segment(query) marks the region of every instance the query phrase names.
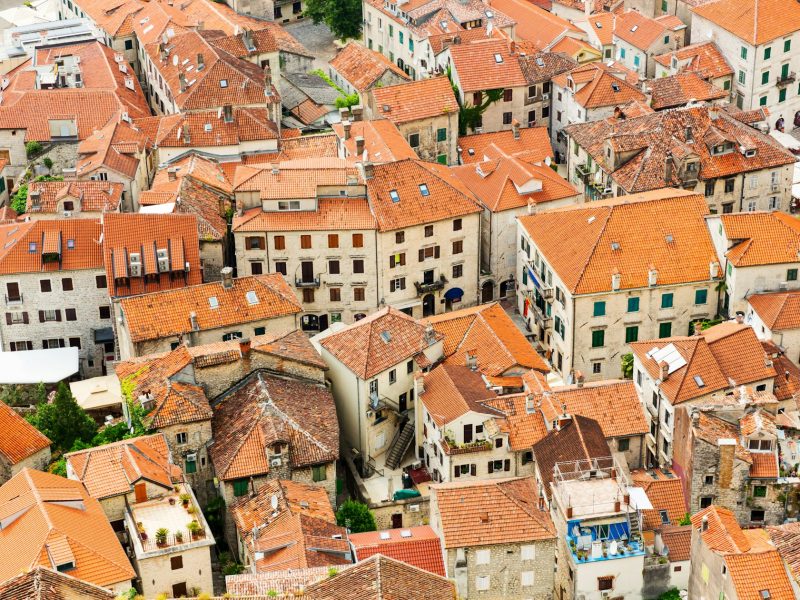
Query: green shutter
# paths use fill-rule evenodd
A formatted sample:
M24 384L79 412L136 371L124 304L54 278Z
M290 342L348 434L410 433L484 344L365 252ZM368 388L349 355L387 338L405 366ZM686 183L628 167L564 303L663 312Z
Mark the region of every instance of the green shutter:
M640 300L639 297L629 297L627 301L627 312L639 312L639 304Z
M604 340L605 330L596 330L592 332L592 347L595 348L604 346Z
M702 305L707 303L708 290L704 289L699 289L701 290L696 290L695 295L695 305Z
M446 141L447 139L447 129L445 128L441 128L437 129L437 141L439 142Z
M594 304L594 310L593 315L596 317L605 316L606 312L606 305L605 301L595 301Z
M787 281L797 281L798 277L798 269L794 268L787 270Z
M191 474L196 472L197 470L197 465L196 460L189 460L187 459L185 463L185 471L187 474Z
M248 488L248 479L246 478L234 480L233 485L234 496L239 497L247 494Z
M663 322L659 324L659 338L664 338L671 336L672 322Z
M761 82L763 86L763 84L767 84L769 81L769 75L770 75L769 71L764 71L762 74Z
M786 88L784 88L779 90L779 95L778 102L780 103L785 101L786 99Z
M673 293L663 293L662 296L661 308L673 308Z
M629 343L638 341L638 326L630 326L626 327L625 334L625 343Z
M791 48L791 39L788 39L784 41L784 52L789 52Z
M766 60L770 59L771 55L771 47L768 47L764 49L764 60Z

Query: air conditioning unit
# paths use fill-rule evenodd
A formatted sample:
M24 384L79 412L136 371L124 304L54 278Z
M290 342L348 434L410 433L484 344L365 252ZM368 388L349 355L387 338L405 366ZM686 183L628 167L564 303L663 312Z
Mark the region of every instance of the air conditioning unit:
M190 453L185 456L185 460L188 462L196 462L197 460L197 453Z
M549 100L550 98L550 94L548 93L543 93L542 95L542 99L545 100Z
M157 262L158 270L160 273L169 272L169 257L166 249L157 249Z
M414 505L409 505L408 508L409 512L419 512L420 510L420 505L418 504L412 504Z
M141 264L139 263L132 263L131 262L129 271L131 277L141 277L142 275L142 271Z
M270 465L273 467L277 467L281 466L282 462L282 458L274 458L270 461Z

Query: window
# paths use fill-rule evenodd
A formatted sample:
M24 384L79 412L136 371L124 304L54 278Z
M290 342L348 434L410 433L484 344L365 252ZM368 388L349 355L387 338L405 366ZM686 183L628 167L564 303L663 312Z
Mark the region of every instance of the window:
M781 103L785 101L787 93L786 88L784 88L779 90L778 102Z
M301 235L301 249L309 249L313 246L312 245L311 235Z
M325 465L317 465L312 467L312 482L319 482L327 480L327 470Z
M639 308L640 298L638 297L629 297L627 300L627 312L638 312Z
M511 124L513 120L513 116L512 112L504 112L502 116L502 121L504 125L509 125Z
M634 58L634 66L636 67L640 66L640 57L639 55L635 55Z
M62 290L65 291L73 291L73 282L72 278L62 278Z
M393 369L389 371L389 383L392 384L396 383L397 379L397 376L396 369Z
M765 510L751 510L750 515L750 522L763 522L765 518Z
M605 301L595 301L593 308L593 316L598 317L605 316L606 312L606 305Z
M286 261L276 261L275 264L275 272L281 274L285 276L287 275L287 265Z
M390 255L389 260L389 264L390 268L394 268L397 266L404 266L406 263L406 259L405 261L406 256L404 252L400 252L402 253L397 253Z
M363 274L364 272L364 260L362 259L354 259L353 262L353 273L356 274Z
M438 128L437 131L437 137L436 135L437 142L442 142L447 140L447 129L445 128Z
M453 231L460 231L462 228L462 219L458 218L460 219L455 219L453 222Z
M401 290L405 290L406 286L406 282L405 277L401 277L390 280L390 292L400 291Z
M263 274L263 263L260 261L251 261L250 264L251 275L259 275Z
M70 337L68 341L69 348L70 347L74 347L80 349L81 349L81 339L78 337Z
M630 439L628 438L623 438L618 440L617 445L617 450L621 452L624 452L629 450L630 444Z
M535 581L535 575L534 571L522 571L521 574L521 586L526 587L533 586Z
M659 338L663 338L670 337L671 335L672 323L668 321L659 323Z
M629 343L638 341L638 326L628 326L625 330L625 343Z
M734 192L735 184L735 178L730 178L725 180L725 185L724 190L726 194L728 193L732 193Z
M700 290L695 290L695 305L703 305L707 303L708 290L704 289Z
M738 71L738 76L737 78L739 83L743 85L745 84L746 78L745 72L741 70Z
M364 301L365 299L365 288L361 287L355 287L354 289L353 287L354 297L354 301Z
M284 250L285 248L285 237L281 235L282 236L274 236L273 240L274 242L274 249L277 250Z
M457 240L452 243L452 252L454 255L457 254L461 254L463 251L463 241L461 240Z
M769 71L763 71L761 77L761 84L764 85L768 83L769 81L769 75L770 75Z
M418 148L420 144L419 138L419 134L418 133L414 133L409 135L408 139L409 145L413 148Z
M768 47L764 49L764 60L769 60L771 56L771 47Z
M476 550L476 565L486 565L490 564L491 551L487 549Z
M176 442L178 445L182 445L187 443L188 441L188 436L187 432L178 432L176 435Z
M476 579L476 584L475 586L477 591L488 591L490 587L490 580L489 576L477 576Z
M664 37L664 44L668 44L670 40L670 36L668 35Z
M674 298L673 293L663 293L661 297L661 308L664 309L673 307L673 302Z
M701 509L709 507L713 502L713 497L709 496L704 496L700 498L700 507Z
M511 102L513 99L513 89L504 89L503 96L504 102Z
M332 275L336 275L340 274L340 260L328 260L328 273Z
M248 490L248 479L246 478L238 479L233 481L233 488L234 496L238 497L242 496L246 494Z
M604 345L604 340L605 330L593 330L592 333L592 339L591 346L592 348L603 347Z
M713 181L709 181L705 183L705 188L704 192L706 197L711 197L714 195L715 187L715 182Z
M339 246L339 236L336 234L329 234L328 237L328 248L338 248Z
M110 319L111 317L110 307L108 306L100 306L99 309L99 314L101 319Z
M427 184L423 183L422 182L419 186L420 194L424 197L426 197L430 195L429 190Z
M52 290L51 281L48 279L44 279L40 280L40 286L41 292L51 292Z
M479 106L482 102L482 92L475 92L473 93L472 104L475 106Z
M338 302L341 301L341 289L337 287L330 287L329 290L330 301L334 302Z
M66 321L76 321L77 319L76 313L76 309L74 308L66 308L65 311L65 317Z
M595 374L600 374L602 371L602 361L596 361L592 363L592 373Z
M232 331L234 332L230 332L223 334L222 339L224 341L230 341L236 339L240 339L244 338L242 332L238 331Z
M798 269L796 268L792 268L787 270L787 281L796 281L798 278Z
M99 289L103 289L107 288L107 284L106 277L105 275L97 275L96 278L96 287Z
M404 231L400 231L395 233L395 243L398 244L404 243L405 240Z
M432 237L434 232L433 227L433 225L426 225L424 229L424 236L427 237Z
M248 236L245 240L246 249L250 250L255 249L259 249L263 250L265 247L265 242L263 237L257 236Z
M706 475L704 478L704 484L707 485L713 485L714 481L714 475Z
M459 278L463 276L463 265L461 264L456 264L458 265L453 265L452 272L452 277L455 278Z
M352 234L352 246L355 248L362 248L364 245L364 241L363 234L359 233L354 233L356 234Z
M791 48L791 39L788 39L784 40L784 47L783 45L784 52L789 52Z
M767 487L763 485L755 485L753 488L753 496L759 498L765 498L767 494Z
M744 46L743 45L740 49L740 57L745 60L747 59L748 52L748 48Z
M598 583L598 591L604 591L613 589L613 583L614 577L612 576L597 577Z
M259 327L255 327L254 330L254 335L258 336L263 335L266 333L266 328L265 326L261 326Z

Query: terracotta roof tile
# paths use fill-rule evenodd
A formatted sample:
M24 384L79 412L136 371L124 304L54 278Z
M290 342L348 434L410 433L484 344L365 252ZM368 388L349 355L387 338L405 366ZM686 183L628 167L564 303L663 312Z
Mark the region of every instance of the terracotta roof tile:
M426 322L431 323L444 337L444 351L446 364L465 365L465 353L469 352L477 358L477 371L489 376L497 376L509 373L518 374L531 368L545 373L550 370L546 363L536 352L499 303L491 303L486 305L454 311L428 318Z
M137 481L145 480L169 490L183 478L180 468L171 463L170 453L164 434L159 433L149 436L144 436L71 453L66 454L67 463L75 479L83 483L92 497L102 499L132 492Z
M716 261L716 254L703 218L708 210L704 197L689 192L667 189L645 195L631 196L519 217L519 224L525 228L543 256L573 294L581 294L612 290L612 273L621 274L620 289L647 287L649 268L656 267L659 284L668 284L709 281L709 264ZM576 234L565 241L562 231L572 231ZM670 223L666 231L661 223ZM672 234L672 242L667 239L667 234Z
M234 192L258 191L261 200L316 199L319 194L319 186L343 186L359 180L357 169L342 158L322 157L318 158L280 162L269 165L252 165L242 166L237 169L233 181ZM278 165L275 173L274 165Z
M255 372L235 388L216 400L212 424L216 439L209 452L218 478L228 480L263 475L271 472L267 448L278 442L289 445L289 459L293 467L311 466L336 461L339 453L339 433L333 397L325 386L315 382L259 372Z
M738 599L745 600L762 600L764 591L768 591L768 597L772 600L791 600L796 598L779 553L773 550L752 554L746 553L729 555L725 558Z
M289 212L273 211L264 211L260 208L250 209L233 219L232 231L237 232L323 231L330 230L376 230L376 224L366 199L353 198L345 200L333 199L319 199L316 211L293 211Z
M750 470L750 478L777 479L779 472L777 457L772 453L759 453L751 452L752 464Z
M690 560L691 554L691 541L692 525L677 526L677 525L662 526L660 531L663 543L668 548L669 552L668 559L672 562L686 561Z
M42 566L55 569L61 562L49 558L55 554L65 561L72 560L76 567L69 572L72 577L103 587L126 583L135 578L136 574L109 523L99 502L88 494L82 484L62 477L25 468L0 488L0 517L5 521L0 536L0 581L4 581L24 570Z
M541 411L528 412L527 394L511 394L498 397L496 399L485 402L486 406L494 408L503 414L503 419L501 423L507 431L509 436L509 444L512 450L516 452L528 450L547 435L548 431ZM528 373L539 373L533 370Z
M529 85L534 84L548 82L558 75L577 67L577 62L563 53L568 48L560 49L555 47L549 52L539 52L532 54L527 54L519 58L522 70ZM580 49L584 43L570 38L563 38L559 45L569 42L577 44L578 48L570 48L574 51Z
M72 212L113 212L118 210L121 201L124 186L120 183L101 181L61 181L57 182L33 182L29 184L26 212L31 213L54 213L65 210L60 202L67 201L72 201L75 207ZM37 193L36 206L32 204Z
M776 292L778 293L756 294L748 297L748 302L755 312L766 326L772 330L779 331L800 328L800 293L794 292Z
M513 88L527 85L527 81L522 71L518 55L510 53L508 41L502 40L496 40L489 37L469 44L458 44L450 47L450 51L454 74L454 81L460 88L462 94L502 88Z
M117 596L112 592L103 588L80 580L68 575L43 566L38 566L30 570L15 576L0 584L0 597L21 600L65 600L74 598L84 600L113 600Z
M554 83L562 88L567 88L569 79L572 79L575 90L573 98L575 102L586 109L604 107L617 106L633 100L646 101L646 96L638 88L618 76L607 66L602 63L592 62L575 68L571 71L560 74L553 78Z
M693 424L693 428L695 437L708 443L717 446L720 439L732 439L737 440L735 448L735 454L736 458L750 464L752 463L752 454L744 447L739 439L739 428L735 425L718 417L712 413L700 411L697 423Z
M340 600L387 600L403 598L405 600L452 600L455 596L455 586L451 581L388 557L378 554L355 565L342 570L334 576L309 586L305 590L303 596L311 600L329 600L333 598Z
M35 428L4 402L0 401L0 430L4 432L0 439L0 455L11 465L15 465L27 458L43 450L48 449L51 443L49 439Z
M445 549L501 544L526 543L556 538L556 531L548 512L539 509L537 499L538 494L536 482L531 477L525 478L430 485L436 497Z
M470 412L484 413L487 420L493 417L500 416L500 413L483 403L496 397L495 393L488 389L480 373L471 370L465 366L443 364L424 375L424 392L419 392L419 399L424 405L426 410L439 427L443 427L452 421Z
M351 123L350 137L345 140L344 127L342 123L335 123L331 126L340 145L344 148L345 156L351 161L363 161L363 154L358 155L356 138L360 137L364 138L364 152L369 160L374 163L383 163L409 159L416 159L417 155L393 122L386 119L381 120L358 121Z
M349 540L354 548L356 561L363 561L376 554L380 554L419 568L442 577L446 577L441 540L429 525L398 529L392 529L381 531L350 534Z
M588 25L595 34L600 44L605 46L613 44L613 37L615 26L616 13L610 12L602 12L590 15L587 19Z
M262 600L262 596L267 598L272 591L282 594L302 592L307 586L329 578L329 567L312 567L304 569L294 569L282 571L272 571L226 576L225 580L226 590L241 600L246 600L250 597L256 597L252 600ZM339 566L339 571L347 567Z
M713 505L694 514L691 518L692 524L696 529L700 529L704 519L707 523L707 529L701 532L702 539L708 548L717 552L727 554L748 552L751 548L751 542L743 533L733 513L727 508Z
M776 372L774 383L773 393L778 401L783 401L791 399L800 389L800 367L788 358L785 354L774 342L770 341L762 340L762 346L767 354L773 360L773 366Z
M352 40L330 60L330 67L336 71L358 91L363 94L373 87L377 80L388 71L403 80L411 79L400 69L381 54L370 49Z
M792 34L798 30L797 24L800 20L800 6L791 2L787 3L781 0L718 0L692 7L694 14L708 20L743 40L756 45L764 44L780 37ZM758 4L756 20L756 4Z
M652 101L651 105L654 110L658 110L686 105L691 101L712 101L728 97L728 92L716 87L702 78L696 73L690 71L668 77L656 78L649 82L652 93Z
M432 118L445 114L458 112L459 108L448 77L441 76L429 79L395 85L374 88L371 92L374 98L377 114L397 124ZM390 107L387 112L384 107Z
M677 50L654 57L655 62L671 68L673 58L678 60L678 72L694 72L704 79L709 80L734 74L733 70L714 42L709 41L689 45Z
M756 266L797 262L800 251L800 220L793 216L780 212L748 212L737 214L727 214L720 217L725 236L731 245L726 254L726 258L736 267Z
M245 29L238 34L212 39L212 44L235 56L243 58L250 56L280 51L310 57L314 56L304 46L285 29L276 23L262 21L258 25L259 29L255 31ZM245 36L248 36L249 48L245 44Z
M485 161L487 149L491 146L495 146L503 153L528 163L542 163L548 156L552 159L554 155L546 127L520 128L518 138L514 137L513 131L508 130L499 132L476 134L458 137L458 145L462 148L461 159L463 164Z
M234 279L231 289L224 288L222 282L216 282L134 296L123 299L120 304L125 317L130 339L134 342L167 338L191 331L190 314L195 313L199 331L296 314L302 310L291 289L281 274L273 274L245 277ZM255 292L256 302L252 303L247 297L248 292ZM217 298L217 307L212 307L209 300L212 296Z
M633 485L643 488L654 509L642 511L643 525L644 530L655 530L660 528L664 525L678 525L688 512L687 506L684 497L681 479L672 473L670 477L658 468L651 471L639 470L631 472L631 480ZM665 523L660 511L666 511L667 523ZM670 560L683 560L674 556L670 551Z
M767 527L766 529L772 542L776 547L778 552L788 567L796 582L800 582L800 523L787 523L780 526Z
M566 36L581 33L578 28L567 20L552 13L537 4L524 0L492 0L491 4L492 8L500 11L516 21L515 36L519 39L531 42L540 49L545 49Z
M101 225L96 219L47 219L0 226L0 273L7 274L30 272L49 272L79 270L102 270ZM48 251L59 252L60 261L44 262L45 243Z
M373 177L367 180L368 197L380 231L389 231L415 225L435 222L480 212L480 206L472 194L454 174L446 166L415 160L404 160L392 163L375 165ZM394 202L389 194L393 189L399 195L399 201ZM420 184L427 185L428 194L424 196Z
M145 150L151 148L152 142L144 132L125 121L110 120L105 126L96 130L89 136L80 142L78 148L78 159L76 163L76 171L79 177L86 178L99 169L109 169L131 179L135 177Z
M629 10L616 15L614 35L630 44L634 47L644 50L650 49L652 45L670 32L685 29L685 25L678 19L673 20L655 19L646 16L636 10Z

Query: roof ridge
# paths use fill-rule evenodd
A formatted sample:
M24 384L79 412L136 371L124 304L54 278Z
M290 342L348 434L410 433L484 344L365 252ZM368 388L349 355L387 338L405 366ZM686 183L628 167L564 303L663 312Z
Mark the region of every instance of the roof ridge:
M576 293L582 281L587 269L595 254L608 224L611 219L614 208L618 205L611 205L607 206L602 206L592 210L602 210L605 208L609 208L605 221L588 256L581 269L576 282L570 291L572 293Z
M54 527L52 531L64 536L70 546L74 543L75 544L85 549L92 554L114 565L127 572L132 572L133 570L130 564L126 565L124 564L120 564L111 558L109 558L106 554L98 552L80 541L73 536L70 536L58 529ZM106 517L104 513L102 517Z

